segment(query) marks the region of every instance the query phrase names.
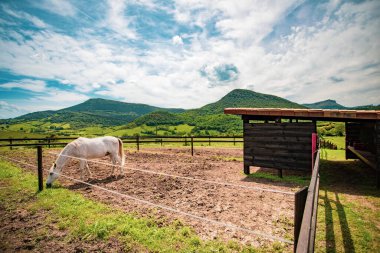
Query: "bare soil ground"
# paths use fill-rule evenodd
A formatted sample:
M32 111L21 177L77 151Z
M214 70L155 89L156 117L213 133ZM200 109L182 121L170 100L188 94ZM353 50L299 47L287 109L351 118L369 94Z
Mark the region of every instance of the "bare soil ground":
M130 169L140 169L219 182L290 192L295 192L299 187L290 183L280 182L273 182L263 179L248 178L242 172L243 165L241 161L242 149L222 148L197 148L193 157L188 148L145 148L140 151L126 151L125 177L118 176L110 177L111 167L97 162L110 163L108 157L88 162L93 176L86 181L120 193L157 204L167 206L188 213L224 223L231 224L261 233L292 240L293 228L294 196L260 190L254 190L189 180L142 172ZM127 198L108 193L96 188L61 177L59 181L62 186L79 192L92 199L106 203L128 212L134 212L140 216L152 216L165 222L169 222L178 219L182 220L191 227L203 238L207 239L220 238L224 240L234 239L244 243L249 243L259 247L272 242L267 238L231 228L215 225L173 212L146 205ZM27 150L16 150L2 154L20 161L35 165L36 161L35 151ZM71 160L63 170L63 174L80 180L79 161ZM43 159L44 169L48 169L55 160L58 149L44 149ZM19 162L20 167L35 171L36 169ZM38 221L31 216L26 219ZM45 180L49 172L45 171Z
M106 241L99 240L85 241L73 238L68 240L67 237L67 232L61 229L56 225L57 221L46 224L45 220L50 218L47 213L43 212L31 213L22 208L18 208L15 212L9 212L4 208L0 206L0 252L86 252L124 252L123 244L115 238L111 238Z

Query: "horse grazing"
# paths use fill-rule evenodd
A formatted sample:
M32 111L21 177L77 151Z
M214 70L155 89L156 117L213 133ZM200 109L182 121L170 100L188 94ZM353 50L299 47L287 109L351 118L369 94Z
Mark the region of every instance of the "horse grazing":
M71 157L80 158L81 181L84 177L84 167L91 178L91 173L89 167L87 163L87 159L101 158L109 155L113 165L112 168L111 176L113 176L116 163L120 164L120 173L124 176L124 171L125 157L123 149L123 143L121 139L115 137L110 136L91 138L85 138L81 137L67 144L61 152L56 160L50 169L46 185L49 189L52 183L59 177L59 174L66 163Z

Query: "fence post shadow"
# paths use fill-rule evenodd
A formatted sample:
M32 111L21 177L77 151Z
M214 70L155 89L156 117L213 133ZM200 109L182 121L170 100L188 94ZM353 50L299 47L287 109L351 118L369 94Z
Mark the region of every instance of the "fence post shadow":
M326 252L331 252L335 253L336 251L335 236L334 231L333 220L332 211L332 207L328 196L326 188L324 191L325 192L324 196L325 216L325 236Z
M349 224L348 226L347 218L345 213L344 208L339 199L339 197L337 193L335 191L336 203L336 204L339 220L342 234L343 244L345 252L355 252L355 250L351 234Z

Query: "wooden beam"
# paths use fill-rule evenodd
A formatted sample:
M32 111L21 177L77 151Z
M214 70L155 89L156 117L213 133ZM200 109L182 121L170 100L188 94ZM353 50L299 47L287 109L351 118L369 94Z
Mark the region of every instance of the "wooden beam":
M361 154L360 151L357 150L351 146L348 146L347 149L357 156L357 157L367 165L373 169L377 170L376 169L376 164L374 164L374 163L370 161Z

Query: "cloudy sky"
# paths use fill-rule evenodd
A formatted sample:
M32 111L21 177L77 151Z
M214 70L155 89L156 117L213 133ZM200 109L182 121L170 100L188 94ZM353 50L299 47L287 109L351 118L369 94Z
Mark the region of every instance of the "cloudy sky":
M80 1L76 0L4 1L0 1L0 118L8 118L34 111L63 108L96 97L167 107L196 108L215 101L233 89L241 88L280 96L299 103L314 102L331 98L346 106L370 104L380 104L380 1L348 1L248 0L175 0L169 1L137 0Z

